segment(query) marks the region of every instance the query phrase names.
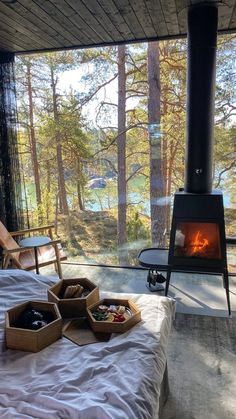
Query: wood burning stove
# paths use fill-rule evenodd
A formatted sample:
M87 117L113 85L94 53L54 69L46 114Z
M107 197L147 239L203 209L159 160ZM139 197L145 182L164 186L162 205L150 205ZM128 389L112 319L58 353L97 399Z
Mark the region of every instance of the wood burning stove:
M187 119L186 144L185 187L175 194L174 201L168 260L168 265L172 270L177 269L184 271L190 270L194 272L206 272L222 274L224 287L225 287L229 313L230 315L230 306L226 248L223 197L221 191L212 191L212 161L213 139L214 104L216 55L218 13L217 4L199 4L189 9L188 16L188 51L187 74ZM168 291L170 272L167 277L166 293Z
M214 102L216 56L218 12L216 3L200 3L191 7L188 12L188 49L187 72L187 115L186 144L185 186L175 194L170 239L169 251L152 248L143 250L138 257L140 264L150 268L149 275L151 271L157 272L157 268L167 271L165 294L167 296L171 272L173 271L204 272L222 275L227 298L228 308L230 315L230 304L226 249L223 197L221 192L212 190L212 161L213 139Z
M231 314L227 263L226 244L224 215L223 196L221 192L215 190L210 193L202 194L197 194L187 193L184 191L180 191L175 194L172 221L167 267L167 273L166 296L168 292L169 283L171 272L175 270L221 274L223 278L223 284L225 288L229 314Z
M209 194L192 194L181 191L175 194L169 252L169 262L172 266L181 267L184 269L191 268L196 271L204 269L213 271L218 270L227 269L226 244L224 217L223 197L221 191L215 191Z

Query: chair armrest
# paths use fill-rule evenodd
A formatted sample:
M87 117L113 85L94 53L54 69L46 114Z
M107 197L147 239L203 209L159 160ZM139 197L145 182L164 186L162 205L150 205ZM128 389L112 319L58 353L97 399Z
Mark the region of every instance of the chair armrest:
M3 249L3 254L8 254L15 253L19 252L17 253L28 250L28 248L24 247L26 248L17 247L19 248L9 249Z
M23 235L27 233L33 232L40 231L50 230L55 227L54 224L52 225L43 226L39 227L35 227L28 229L21 230L13 232L10 232L11 236L16 236Z

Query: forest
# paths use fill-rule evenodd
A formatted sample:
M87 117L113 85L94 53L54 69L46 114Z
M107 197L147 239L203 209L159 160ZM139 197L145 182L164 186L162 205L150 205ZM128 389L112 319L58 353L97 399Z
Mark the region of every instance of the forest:
M168 247L173 194L184 182L186 97L186 40L165 41L29 55L18 55L16 61L16 82L18 117L18 143L20 159L23 207L28 226L55 224L57 234L61 237L69 259L80 262L124 265L135 264L139 250L150 245ZM213 186L224 193L226 224L227 234L236 235L236 96L235 80L236 70L236 35L225 35L218 38L215 109Z

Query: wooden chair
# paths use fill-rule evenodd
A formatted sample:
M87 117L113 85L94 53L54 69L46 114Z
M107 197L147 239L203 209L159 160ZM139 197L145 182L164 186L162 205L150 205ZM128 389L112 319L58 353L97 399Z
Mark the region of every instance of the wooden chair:
M54 264L59 277L62 278L61 260L67 260L67 257L63 251L60 239L53 240L52 228L55 226L51 225L45 226L16 231L10 233L0 220L0 245L3 249L3 260L2 265L3 269L7 268L11 261L12 266L19 269L28 270L32 270L36 269L36 272L39 273L38 269L41 267ZM32 235L36 238L33 234L37 232L42 235L42 233L47 236L45 244L37 244L37 240L35 240L35 245L23 247L14 240L14 237L22 237L25 235Z

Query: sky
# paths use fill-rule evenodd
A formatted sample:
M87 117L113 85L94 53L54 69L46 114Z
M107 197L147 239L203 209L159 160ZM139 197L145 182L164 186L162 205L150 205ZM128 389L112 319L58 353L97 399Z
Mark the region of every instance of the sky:
M82 113L88 120L96 124L96 116L99 104L103 101L114 103L118 104L117 85L117 80L113 80L110 84L103 88L97 93L95 98L86 106L84 106ZM81 67L80 68L72 70L67 71L62 74L59 81L58 86L61 91L69 91L71 87L78 93L84 92L85 88L88 90L85 85L81 80L83 75L83 71ZM111 112L113 125L117 125L117 117L116 112Z

